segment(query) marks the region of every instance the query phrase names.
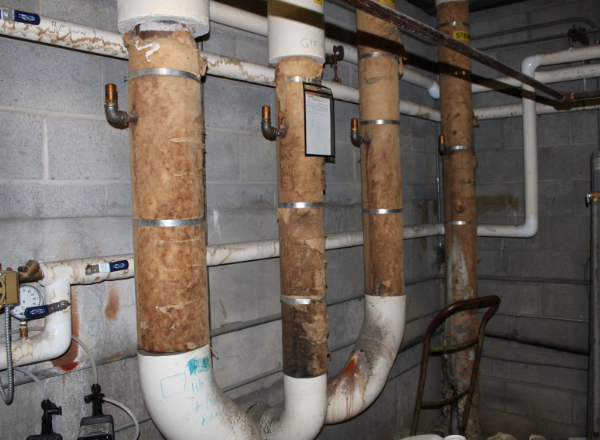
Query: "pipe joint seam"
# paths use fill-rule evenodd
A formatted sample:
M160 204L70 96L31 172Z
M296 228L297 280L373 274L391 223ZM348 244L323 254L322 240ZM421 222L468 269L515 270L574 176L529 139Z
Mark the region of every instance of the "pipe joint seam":
M361 121L361 126L366 125L386 125L391 124L396 125L400 125L400 121L398 120L397 120L375 119L377 120L369 120Z
M475 221L447 221L446 220L445 225L455 225L453 226L462 225L477 225L477 222Z
M294 77L287 77L287 82L295 82L313 84L317 85L321 85L321 79L320 79L316 77L292 76Z
M183 219L179 219L151 220L145 219L133 218L133 225L136 226L164 227L172 227L193 226L202 224L204 217L198 217L200 218Z
M278 203L278 208L289 209L296 209L319 208L323 208L325 203L321 202L315 202L311 203L301 202L297 202L295 203Z
M201 84L201 76L196 74L192 72L182 70L166 68L148 68L146 69L140 69L130 72L128 76L129 80L142 77L151 76L176 76L188 79L191 79Z
M359 62L360 60L373 57L384 57L396 60L399 60L399 56L394 54L375 52L364 54L358 57Z
M402 213L403 209L402 208L388 209L371 209L363 208L362 211L363 213L372 214L391 214Z

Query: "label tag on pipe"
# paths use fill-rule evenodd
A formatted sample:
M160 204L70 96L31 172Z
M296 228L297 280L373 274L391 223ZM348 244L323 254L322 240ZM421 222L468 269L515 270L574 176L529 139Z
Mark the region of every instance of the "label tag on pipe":
M5 9L1 10L2 19L6 21L14 21L27 24L35 25L39 25L41 21L40 16L36 14L15 10Z
M305 125L305 156L318 156L335 157L335 152L334 101L332 91L326 87L304 83Z
M470 41L470 32L466 31L453 31L453 38L459 41Z

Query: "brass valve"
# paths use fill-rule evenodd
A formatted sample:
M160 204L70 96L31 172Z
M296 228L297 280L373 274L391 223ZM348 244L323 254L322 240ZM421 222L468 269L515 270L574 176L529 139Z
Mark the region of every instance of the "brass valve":
M0 306L2 307L6 305L14 305L19 304L19 277L17 272L11 271L0 271Z

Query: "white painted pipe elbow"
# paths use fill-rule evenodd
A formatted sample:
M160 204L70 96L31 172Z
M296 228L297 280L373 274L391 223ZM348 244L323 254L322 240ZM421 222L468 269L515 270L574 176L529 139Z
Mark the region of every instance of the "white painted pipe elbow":
M362 328L349 360L342 372L330 380L328 386L328 402L326 424L333 424L342 422L358 415L370 406L380 394L384 387L399 350L403 338L405 326L406 296L381 297L369 295L365 295L365 316Z
M171 440L260 440L259 431L249 417L240 408L221 392L214 378L213 372L210 346L207 345L192 351L182 353L163 355L154 355L138 352L138 364L142 394L150 416L162 435Z
M263 413L260 422L260 428L263 440L311 440L315 439L323 427L327 410L327 374L311 378L293 378L284 374L284 390L285 398L283 407L279 406L270 408Z

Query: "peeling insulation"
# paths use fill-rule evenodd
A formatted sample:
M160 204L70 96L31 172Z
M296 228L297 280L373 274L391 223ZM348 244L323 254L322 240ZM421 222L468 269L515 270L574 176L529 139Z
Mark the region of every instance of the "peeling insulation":
M325 299L326 285L325 268L326 264L323 208L278 208L280 247L281 296L292 299L301 298L312 300L308 305L292 304L282 301L283 337L283 354L284 374L295 378L314 377L327 373L327 346L328 320ZM278 127L286 129L286 136L277 140L278 168L278 203L322 203L325 184L324 157L305 157L304 100L303 84L298 82L288 82L286 78L297 76L321 78L323 65L307 57L291 57L280 60L276 72L277 118Z
M445 221L461 221L474 222L469 225L445 225L446 267L446 304L477 297L477 217L475 175L477 163L473 150L458 150L443 157L444 197L444 207ZM471 63L470 59L447 48L439 47L440 68L441 126L446 146L474 146L472 94L471 89ZM446 356L446 382L444 386L445 397L462 392L468 385L473 366L474 349ZM478 324L477 312L462 312L446 320L445 344L457 344L476 337ZM452 22L469 23L468 1L452 1L440 4L437 9L438 24ZM480 437L478 398L475 394L467 432L469 440ZM439 30L469 45L469 25L444 25ZM462 415L465 398L459 402L459 411Z
M204 147L200 84L194 80L173 76L145 76L129 79L129 112L139 114L138 122L130 127L133 218L153 220L204 218L204 197L202 181ZM207 278L204 223L198 225L173 227L134 226L134 252L138 276L135 277L138 321L138 349L153 353L183 352L209 344ZM204 63L199 57L195 41L185 29L173 32L140 32L136 35L127 35L125 40L129 53L129 71L152 68L167 68L188 71L200 75L204 68Z

